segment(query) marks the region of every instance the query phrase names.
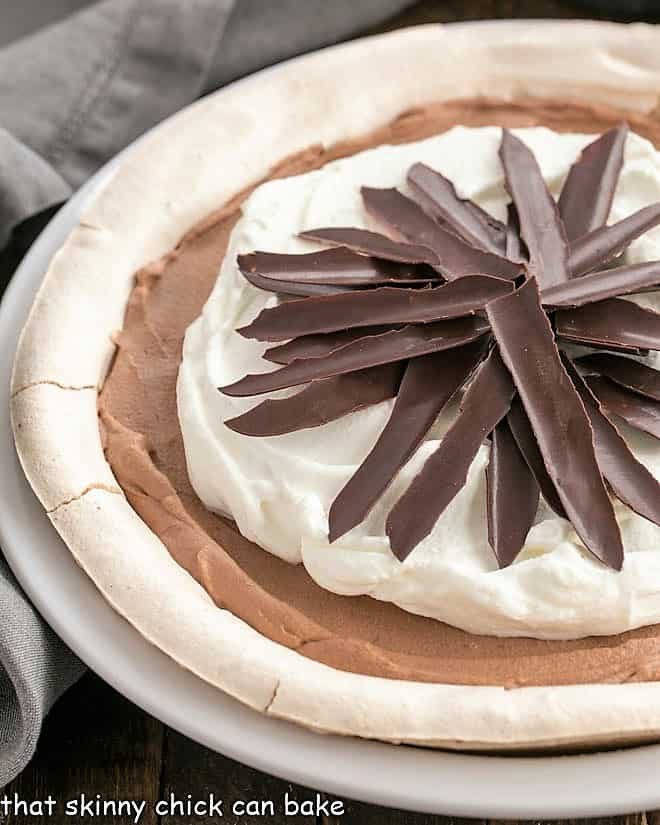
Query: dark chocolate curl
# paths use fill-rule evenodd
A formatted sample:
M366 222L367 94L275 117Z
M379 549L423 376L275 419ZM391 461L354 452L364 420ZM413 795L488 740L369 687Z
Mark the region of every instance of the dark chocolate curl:
M244 435L261 437L279 435L303 429L320 426L363 408L394 397L397 393L403 371L403 364L396 363L313 382L295 395L282 399L264 401L249 411L225 422L229 428Z
M335 287L372 286L388 283L423 283L429 281L428 277L417 278L415 267L395 262L379 260L342 248L333 248L310 253L294 254L255 252L238 256L237 261L240 270L249 281L254 283L255 277L278 283L277 291L284 292L290 284L331 286Z
M586 382L590 390L594 394L603 410L608 415L616 414L633 428L643 431L656 438L660 438L660 402L645 398L636 393L631 392L603 378L587 377Z
M447 224L464 239L485 251L501 256L505 253L506 235L505 226L471 200L458 195L452 182L439 172L422 163L416 163L409 170L407 179L417 201L431 216Z
M653 475L634 456L612 421L605 415L598 402L581 377L565 357L564 362L585 407L593 429L596 457L602 473L619 499L636 512L651 521L660 525L660 485Z
M507 412L514 394L513 383L498 353L494 348L478 369L461 402L459 416L443 438L439 446L428 459L405 493L398 501L388 516L386 527L393 553L402 561L432 530L440 516L465 484L469 469L482 443Z
M248 396L261 394L361 369L402 360L463 345L479 338L487 332L489 326L480 318L466 318L439 322L422 326L409 326L379 335L361 338L338 349L323 357L296 360L280 369L267 373L249 375L231 385L221 388L222 393L232 396Z
M579 358L574 362L588 371L594 371L623 387L660 402L660 371L632 359L606 353L597 353Z
M624 266L592 273L543 290L541 294L544 305L558 307L576 307L612 298L646 291L650 288L660 285L660 260L632 265Z
M459 387L465 382L484 353L484 345L477 342L447 353L436 353L409 360L390 418L373 449L333 502L329 515L329 538L332 543L363 520L400 470L419 446L438 416Z
M384 224L391 230L411 243L420 244L431 249L440 262L435 266L449 281L465 275L484 274L510 279L517 277L521 270L520 266L499 256L476 249L458 236L443 228L416 203L399 192L395 189L380 189L363 187L361 191L366 210L376 219Z
M537 512L539 500L539 486L518 447L505 417L492 431L490 459L486 473L487 485L487 514L489 542L501 568L507 567L514 561L524 544Z
M549 321L542 308L536 279L532 278L514 293L491 302L486 311L502 357L512 376L535 435L548 472L556 488L564 508L581 540L594 556L616 570L620 570L623 562L623 546L617 521L595 455L592 429L581 400L561 361Z
M334 333L302 336L287 342L267 349L263 355L264 359L273 363L288 364L297 359L304 359L324 356L356 340L390 331L390 327L379 326L343 330Z
M513 290L513 282L486 276L475 276L460 279L432 289L401 289L386 287L312 299L302 302L291 302L264 309L250 325L236 330L246 338L269 341L287 340L305 335L334 332L340 330L386 324L426 323L474 314L494 298L507 294Z
M345 247L353 254L357 254L362 257L369 256L386 261L413 264L426 264L433 266L438 264L437 256L428 248L420 245L392 240L384 235L363 229L346 227L332 227L307 230L300 233L299 237L308 240L312 240L332 244L340 248Z
M562 188L558 203L559 210L569 242L574 240L606 223L608 218L623 162L623 155L628 128L625 123L603 134L585 148L578 159L572 166Z
M555 202L546 185L537 162L531 150L508 130L503 128L500 155L505 174L507 189L512 198L518 213L522 236L529 253L529 271L536 276L541 287L546 288L565 281L569 279L568 258L568 245L562 222Z
M243 272L246 279L254 286L265 291L276 293L289 296L306 297L338 294L353 288L348 286L338 286L277 280L260 275L255 272Z
M529 420L518 396L516 396L513 401L507 417L509 426L521 452L524 457L540 488L544 499L548 505L560 518L568 519L556 489L548 473Z
M630 216L612 225L598 228L572 242L570 246L569 267L572 277L577 277L591 271L615 258L627 248L631 242L660 223L660 202L641 209Z
M555 313L556 333L558 337L588 346L634 351L655 350L660 349L660 314L623 299L612 298L574 309L560 310Z

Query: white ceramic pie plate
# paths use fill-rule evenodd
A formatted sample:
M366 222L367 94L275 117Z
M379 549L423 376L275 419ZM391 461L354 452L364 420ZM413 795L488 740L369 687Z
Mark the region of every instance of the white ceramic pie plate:
M598 816L660 807L660 785L651 781L660 764L660 745L579 756L521 758L464 755L311 733L295 725L253 712L182 668L148 643L106 603L57 535L22 474L14 449L8 414L10 372L18 337L48 262L77 222L84 205L121 163L118 157L101 170L55 217L22 263L0 306L0 396L1 402L0 465L3 475L0 502L0 541L12 568L30 597L52 627L93 670L142 708L188 736L231 757L278 776L343 796L401 808L463 816L519 818Z

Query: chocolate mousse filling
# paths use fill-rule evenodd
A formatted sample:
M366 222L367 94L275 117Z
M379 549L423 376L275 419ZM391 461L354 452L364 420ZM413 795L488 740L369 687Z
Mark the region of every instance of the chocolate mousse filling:
M199 314L215 282L241 203L250 192L249 188L186 234L174 251L138 272L126 313L123 330L116 335L117 352L99 398L101 431L107 459L134 510L161 539L174 559L203 586L219 607L229 610L267 637L320 662L351 672L409 680L474 685L520 686L656 680L660 677L660 625L612 636L560 641L477 636L370 598L337 596L316 586L303 567L290 565L244 539L233 523L208 511L196 496L189 481L176 406L176 382L185 330ZM315 146L282 161L269 176L282 177L315 169L327 162L382 144L420 140L458 125L519 127L543 125L560 132L602 132L627 119L632 130L660 146L660 119L597 106L565 102L467 100L432 105L404 113L392 123L360 139L343 142L327 149Z

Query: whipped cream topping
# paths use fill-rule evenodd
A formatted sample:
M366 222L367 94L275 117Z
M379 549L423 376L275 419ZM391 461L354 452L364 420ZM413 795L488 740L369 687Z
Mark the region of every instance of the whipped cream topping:
M304 564L311 577L323 588L345 595L367 594L478 634L563 639L613 634L660 621L660 528L617 503L616 508L626 551L623 572L616 572L599 563L584 549L569 522L559 518L542 503L522 553L511 567L499 570L487 539L485 470L489 447L483 444L473 463L466 484L439 519L433 531L402 564L393 556L384 529L386 515L441 439L456 412L445 412L365 521L330 546L327 539L329 505L372 448L394 404L390 400L317 428L266 438L252 438L232 432L223 422L251 408L266 398L229 398L216 389L249 374L275 368L260 357L267 345L242 338L235 330L253 320L264 307L276 305L276 296L250 286L236 266L236 255L256 250L297 253L321 248L296 237L301 230L323 226L371 226L362 206L360 186L397 187L406 193L406 170L417 160L436 168L452 180L460 194L473 199L497 217L505 220L507 199L498 154L500 129L457 127L441 136L401 146L383 146L329 164L317 171L263 184L245 201L214 288L201 315L187 330L177 388L179 414L189 475L196 492L207 508L233 517L243 535L286 561ZM610 222L660 199L660 156L649 142L631 133ZM556 196L572 162L593 136L555 133L543 128L513 130L534 152L550 189ZM656 440L616 422L638 459L660 478L660 446ZM660 227L632 244L626 258L632 263L660 258ZM638 303L660 311L660 292L634 298ZM271 394L273 398L297 392L298 388ZM649 362L660 368L660 355Z

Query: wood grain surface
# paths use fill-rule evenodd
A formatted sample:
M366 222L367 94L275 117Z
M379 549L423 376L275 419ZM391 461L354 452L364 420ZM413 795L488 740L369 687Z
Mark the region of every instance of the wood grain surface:
M335 801L335 813L318 812L286 816L281 807L286 794L297 801L316 802L316 792L271 777L215 753L173 731L141 711L90 672L56 705L46 722L36 757L24 773L3 792L27 801L46 799L49 793L60 803L52 816L12 814L0 818L3 825L94 823L132 823L132 815L67 816L63 804L68 800L114 800L145 801L146 807L139 821L142 825L218 822L240 825L267 823L273 825L452 825L471 821L404 812L318 795L328 808ZM591 8L566 0L422 0L378 30L382 31L420 23L497 18L580 18L596 16ZM46 219L37 218L18 230L10 249L0 254L0 280L5 281ZM208 801L210 794L225 801L222 817L187 812L179 807L171 812L156 807L159 801ZM592 821L610 825L660 825L660 814L649 812ZM273 801L275 813L231 813L232 802L254 800L256 804Z

